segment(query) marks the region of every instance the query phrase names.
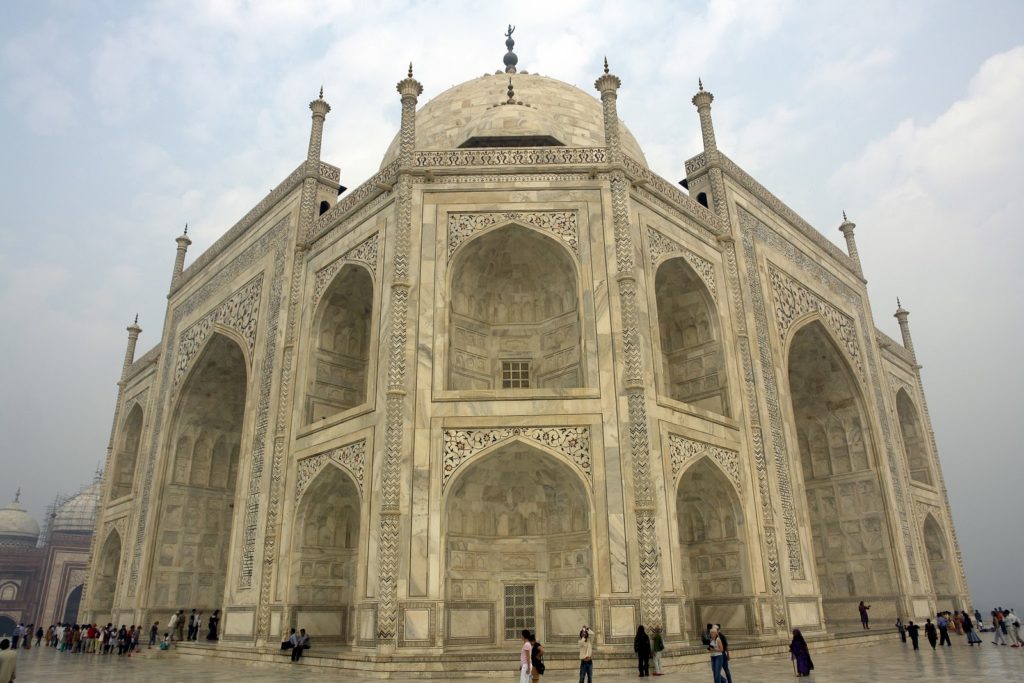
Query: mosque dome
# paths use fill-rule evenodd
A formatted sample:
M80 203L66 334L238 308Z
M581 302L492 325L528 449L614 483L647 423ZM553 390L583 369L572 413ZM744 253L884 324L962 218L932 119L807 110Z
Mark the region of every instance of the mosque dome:
M93 532L100 496L101 481L96 481L62 504L56 512L52 528L52 532L71 534L89 534Z
M29 515L16 496L14 501L4 508L0 509L0 547L19 547L28 548L35 547L40 533L40 528L37 522Z
M596 96L567 83L541 75L522 73L499 73L482 76L452 87L430 100L417 112L415 146L416 150L448 150L464 147L538 146L601 147L605 146L602 104ZM620 120L620 138L623 151L643 166L647 165L643 152L633 136ZM398 157L399 138L396 134L382 161L382 169ZM508 89L510 76L514 90L513 103L509 103Z

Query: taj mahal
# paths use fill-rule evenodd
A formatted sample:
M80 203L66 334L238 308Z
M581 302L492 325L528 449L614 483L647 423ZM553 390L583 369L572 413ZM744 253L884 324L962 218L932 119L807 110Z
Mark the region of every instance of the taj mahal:
M341 187L341 169L320 157L330 106L322 94L314 100L307 156L269 194L186 267L188 232L178 238L161 337L138 356L139 324L130 325L79 618L102 623L164 623L176 610L222 611L220 647L272 651L292 627L303 627L339 657L384 672L416 660L422 668L452 655L516 650L521 628L534 629L546 646L572 648L582 623L593 626L601 652L630 652L637 625L662 626L667 643L697 643L705 622L721 623L735 640L778 641L792 628L825 635L859 627L857 604L869 602L873 621L887 623L969 605L969 595L905 308L897 307L898 342L876 328L851 220L842 217L843 251L720 151L713 126L712 93L701 84L692 99L703 142L678 184L656 175L616 111L620 77L596 63L593 92L520 69L510 29L502 67L419 103L423 88L410 67L397 87L402 122L375 175L353 190Z

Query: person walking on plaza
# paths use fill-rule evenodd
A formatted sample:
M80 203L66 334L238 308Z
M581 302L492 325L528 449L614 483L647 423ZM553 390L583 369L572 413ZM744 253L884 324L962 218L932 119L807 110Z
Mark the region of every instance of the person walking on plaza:
M652 630L651 642L652 646L652 657L654 669L653 676L659 676L663 675L661 660L661 652L665 649L664 640L662 636L661 628L656 626Z
M36 641L35 643L36 647L40 647L40 644L44 635L44 631L41 626L36 629Z
M11 640L8 644L13 650L17 650L24 626L23 624L19 624L14 627Z
M520 683L530 683L532 679L531 674L531 646L530 639L531 633L527 628L521 631L523 642L520 653Z
M869 623L868 610L870 609L870 605L866 605L864 601L860 601L858 608L861 623L864 630L869 630Z
M732 683L731 672L729 667L730 657L731 657L730 653L728 640L720 625L716 625L715 627L718 631L718 636L721 643L723 652L722 663L722 672L724 675L726 683Z
M590 639L591 633L587 625L583 625L579 634L579 657L580 661L579 676L579 683L583 683L586 677L586 683L593 683L593 651L592 642Z
M930 618L926 620L925 631L926 637L933 650L935 650L938 637L936 628Z
M993 644L1001 645L1005 646L1007 644L1006 639L1001 626L1001 612L993 609L991 622L994 630L993 633L994 637Z
M909 635L914 651L919 650L919 635L920 627L911 620L908 623L907 629L908 637Z
M963 618L959 611L954 612L951 618L952 625L957 635L963 635L962 624L963 626Z
M895 625L901 639L902 644L907 642L906 629L901 619L897 618Z
M180 642L180 641L184 640L184 630L186 618L183 610L179 610L177 614L178 619L174 627L175 635L175 639Z
M171 640L173 641L175 636L180 619L181 609L179 611L173 614L168 623L168 628L171 635Z
M947 616L948 613L942 613L938 615L937 624L940 638L939 641L939 646L946 645L951 647L951 642L949 634L949 628L950 622Z
M634 640L634 651L637 657L638 665L639 677L645 677L649 676L649 662L651 655L651 641L645 630L644 625L639 625Z
M152 649L157 642L159 630L159 621L154 622L150 629L148 648L146 649Z
M709 642L708 649L711 659L711 666L713 677L713 683L721 683L722 673L722 664L724 660L724 647L719 635L718 627L712 626L709 632Z
M1007 624L1008 636L1011 643L1011 647L1019 647L1024 645L1024 640L1021 636L1020 626L1020 622L1017 616L1011 607L1005 616L1005 620Z
M975 631L975 623L965 610L962 613L962 621L964 632L966 636L967 643L971 646L975 644L981 644L981 639ZM978 623L980 629L980 620Z
M15 649L11 649L11 641L3 637L0 641L0 683L11 683L15 680L16 670L17 653Z
M535 634L531 633L531 679L533 683L538 683L545 670L545 666L543 662L544 649L541 643L536 640Z
M809 653L809 648L799 629L794 629L792 639L789 647L792 661L793 661L797 676L809 676L814 667L813 662ZM717 678L715 683L718 683Z

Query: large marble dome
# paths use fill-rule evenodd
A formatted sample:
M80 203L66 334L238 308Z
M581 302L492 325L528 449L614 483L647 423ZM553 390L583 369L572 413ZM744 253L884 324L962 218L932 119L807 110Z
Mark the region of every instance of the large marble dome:
M101 481L98 480L68 500L58 509L52 528L53 532L92 534L96 513L101 491Z
M605 147L602 106L600 100L574 85L549 77L521 72L514 74L500 72L481 76L452 87L427 102L417 113L415 144L416 150L446 150L464 147L534 147L538 146ZM620 120L620 138L623 152L646 167L646 159L636 140ZM384 157L381 168L397 159L399 140L396 134ZM509 104L508 86L511 78L514 92Z
M38 524L28 513L17 498L0 511L0 547L35 547L40 533L40 528Z

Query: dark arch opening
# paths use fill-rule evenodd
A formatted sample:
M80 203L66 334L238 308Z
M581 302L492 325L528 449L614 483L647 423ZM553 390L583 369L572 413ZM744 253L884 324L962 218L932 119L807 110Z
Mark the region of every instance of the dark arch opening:
M141 407L137 402L132 408L123 425L119 447L115 456L111 489L111 498L115 499L130 494L132 490L133 482L140 446L143 421L143 412Z
M319 209L319 215L322 215L328 211L331 207L330 203L325 200L320 202Z
M80 584L71 591L67 598L63 612L63 623L79 623L78 616L83 590L83 585Z
M705 207L709 206L707 194L703 192L698 193L696 198L698 202Z
M925 433L916 407L906 391L901 388L897 393L896 400L898 421L906 455L911 478L915 481L931 486L933 482L928 452L925 439Z

